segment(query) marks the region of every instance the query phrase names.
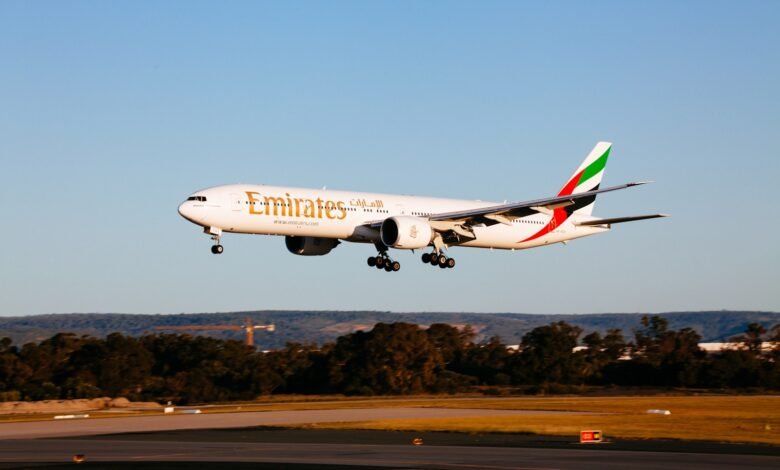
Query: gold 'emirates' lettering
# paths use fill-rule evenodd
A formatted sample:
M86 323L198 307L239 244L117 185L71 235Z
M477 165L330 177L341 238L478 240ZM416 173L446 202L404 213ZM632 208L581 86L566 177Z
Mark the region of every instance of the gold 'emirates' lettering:
M324 200L318 197L316 200L297 198L293 198L289 193L285 193L285 197L263 196L256 192L246 191L249 203L249 213L255 215L291 217L320 218L336 219L341 220L346 218L347 213L345 203L341 201ZM258 205L263 206L258 208Z

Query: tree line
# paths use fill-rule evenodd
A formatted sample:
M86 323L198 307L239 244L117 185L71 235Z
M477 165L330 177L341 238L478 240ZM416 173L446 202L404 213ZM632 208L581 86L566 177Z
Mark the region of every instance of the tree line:
M407 323L377 323L372 330L350 333L324 345L289 343L285 348L264 352L247 347L244 342L178 334L151 334L135 337L114 333L102 338L61 333L41 342L16 346L9 338L0 339L0 401L84 398L125 396L133 400L171 401L180 404L253 399L268 394L335 394L361 395L446 393L507 388L523 393L577 391L586 386L624 386L780 389L780 324L768 330L756 323L749 324L744 334L734 339L738 347L708 355L698 345L701 338L692 328L670 329L664 317L645 317L629 339L618 329L584 335L582 329L561 321L535 328L524 335L518 348L509 349L497 336L477 343L472 329L459 329L446 324L434 324L426 328ZM767 351L761 347L766 341L773 346Z

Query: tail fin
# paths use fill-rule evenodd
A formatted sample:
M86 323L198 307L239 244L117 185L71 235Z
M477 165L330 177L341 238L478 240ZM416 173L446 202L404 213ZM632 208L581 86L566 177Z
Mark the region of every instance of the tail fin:
M612 144L609 142L598 142L572 176L559 192L557 196L564 196L591 191L599 188ZM587 215L591 215L595 201L595 194L594 196L578 199L575 204L566 208L567 212Z

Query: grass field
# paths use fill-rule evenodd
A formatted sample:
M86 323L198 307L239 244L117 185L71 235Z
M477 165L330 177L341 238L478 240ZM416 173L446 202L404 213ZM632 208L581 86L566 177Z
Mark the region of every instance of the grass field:
M406 431L442 431L476 433L492 432L503 433L525 433L576 437L583 429L601 429L608 438L705 440L780 445L780 396L655 396L599 397L555 396L551 397L497 397L471 396L352 398L336 396L308 397L277 397L252 403L216 405L200 407L204 413L233 413L238 412L360 408L424 407L586 412L591 414L558 415L554 414L516 417L475 417L452 419L387 419L376 421L315 424L300 427L316 429L356 429ZM127 416L160 415L160 411L123 412L90 412L90 419ZM15 422L33 420L51 420L52 414L0 416L0 422ZM647 409L670 409L671 415L647 415Z
M756 443L780 445L780 396L653 396L649 397L615 397L593 398L571 397L485 399L478 400L440 399L404 402L404 406L430 406L454 408L513 409L592 412L605 414L562 415L541 415L517 417L480 417L453 419L388 419L379 421L309 425L305 427L321 429L360 429L383 430L523 433L577 436L582 429L601 429L607 438L674 439ZM672 415L658 415L646 414L647 409L669 409ZM383 400L377 404L387 405Z

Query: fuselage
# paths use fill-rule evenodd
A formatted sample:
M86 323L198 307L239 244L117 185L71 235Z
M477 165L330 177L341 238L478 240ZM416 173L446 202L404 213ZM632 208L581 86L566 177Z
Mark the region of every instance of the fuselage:
M416 217L426 221L430 215L495 206L497 202L436 198L401 195L258 185L236 184L208 188L195 192L179 206L179 213L188 220L206 228L223 232L337 239L353 242L380 243L380 234L375 224L393 216ZM472 228L474 237L449 244L459 246L504 249L523 249L561 242L609 230L608 226L578 226L576 222L596 219L588 215L571 214L558 224L552 210L549 214L541 212L519 218L512 218L501 223L476 225Z

